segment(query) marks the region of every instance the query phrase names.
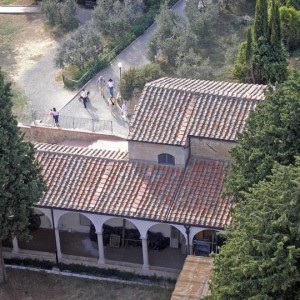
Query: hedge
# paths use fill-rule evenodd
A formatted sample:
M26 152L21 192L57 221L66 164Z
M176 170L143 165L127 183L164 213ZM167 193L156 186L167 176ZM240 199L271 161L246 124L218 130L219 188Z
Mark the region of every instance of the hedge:
M117 270L118 269L107 269L90 266L86 266L78 264L66 264L60 263L57 265L52 262L43 260L25 259L12 258L8 259L4 259L5 264L10 265L24 266L28 267L32 267L44 270L51 270L56 266L60 271L69 272L86 275L90 275L100 277L107 277L121 280L132 281L149 281L149 283L160 283L165 282L175 284L176 280L170 278L166 279L161 277L141 275L129 272Z

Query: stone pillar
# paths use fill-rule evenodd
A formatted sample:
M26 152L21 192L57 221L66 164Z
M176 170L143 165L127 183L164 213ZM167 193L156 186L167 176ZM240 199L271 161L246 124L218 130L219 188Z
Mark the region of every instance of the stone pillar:
M59 229L57 228L55 228L55 233L56 249L58 258L61 258L62 256L61 249L60 240L59 233Z
M16 253L15 254L19 253L19 250L18 241L16 237L14 237L12 241L13 246L12 253Z
M190 255L194 255L193 250L193 245L190 245L189 253Z
M148 251L148 247L147 238L144 237L144 239L142 236L141 240L142 238L142 243L143 259L143 269L145 270L149 270L149 266Z
M98 248L99 255L98 264L105 264L104 248L103 243L103 236L102 232L97 232Z

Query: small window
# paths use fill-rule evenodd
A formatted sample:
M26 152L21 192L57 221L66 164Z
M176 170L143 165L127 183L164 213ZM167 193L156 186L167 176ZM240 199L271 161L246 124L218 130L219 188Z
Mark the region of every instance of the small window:
M166 153L163 153L158 155L158 163L161 164L171 165L175 165L175 157L171 155Z

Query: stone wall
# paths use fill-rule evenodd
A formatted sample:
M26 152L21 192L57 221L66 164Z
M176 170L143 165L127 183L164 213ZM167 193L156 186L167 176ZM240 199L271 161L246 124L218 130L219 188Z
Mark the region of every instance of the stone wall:
M192 156L201 157L209 159L220 160L230 161L233 159L232 158L228 151L234 146L237 144L235 142L231 142L216 140L199 138L195 137L190 137L190 141L191 153Z
M140 142L129 141L128 145L129 155L129 160L135 160L158 164L158 155L164 153L165 153L175 156L175 165L180 167L184 166L188 158L189 154L189 149L181 146L166 145L150 143Z
M33 126L23 126L19 125L20 130L25 134L25 139L34 142L40 142L44 143L55 144L60 143L66 140L73 140L80 141L93 142L101 139L106 140L116 141L120 141L125 140L116 136L100 133L91 132L85 131L81 131L69 129L55 128L39 126L31 125Z

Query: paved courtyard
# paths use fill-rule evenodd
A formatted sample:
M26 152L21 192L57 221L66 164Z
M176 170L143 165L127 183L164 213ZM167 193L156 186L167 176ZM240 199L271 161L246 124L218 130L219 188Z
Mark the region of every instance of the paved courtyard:
M87 233L70 232L66 231L60 231L61 250L63 254L75 256L98 258L98 243L90 240ZM168 247L161 251L148 249L149 255L149 262L150 266L155 266L163 268L168 268L177 270L181 270L187 255L181 253L181 249L170 248ZM39 229L31 233L33 238L28 242L24 241L19 241L19 248L25 250L30 250L55 253L55 243L54 234L52 229ZM107 260L143 265L142 247L134 247L130 246L126 247L114 248L108 245L104 246L105 258ZM9 244L5 244L5 246L12 246Z

